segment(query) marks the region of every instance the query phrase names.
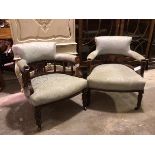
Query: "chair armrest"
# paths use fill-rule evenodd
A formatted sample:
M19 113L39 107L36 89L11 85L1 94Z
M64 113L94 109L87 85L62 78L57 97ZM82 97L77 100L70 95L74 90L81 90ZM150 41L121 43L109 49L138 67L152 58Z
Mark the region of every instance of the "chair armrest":
M30 67L28 65L25 60L22 59L17 62L17 66L18 66L20 70L22 75L23 85L24 91L27 96L28 96L32 95L34 91L31 83L30 72Z
M82 75L82 78L87 79L87 78L91 72L93 68L92 63L94 62L91 60L86 60L88 61L84 61L80 64L79 69Z
M64 61L71 62L75 64L79 63L80 61L78 60L80 60L78 56L73 55L69 54L63 54L65 53L62 54L60 53L55 55L55 60L58 61Z
M23 71L24 73L25 68L28 68L29 67L27 63L24 59L19 60L17 61L17 65L22 73Z
M87 60L94 60L98 54L98 51L96 50L92 52L87 56Z
M128 55L129 53L129 56L139 61L141 61L145 59L145 57L138 53L134 51L130 50L129 49Z

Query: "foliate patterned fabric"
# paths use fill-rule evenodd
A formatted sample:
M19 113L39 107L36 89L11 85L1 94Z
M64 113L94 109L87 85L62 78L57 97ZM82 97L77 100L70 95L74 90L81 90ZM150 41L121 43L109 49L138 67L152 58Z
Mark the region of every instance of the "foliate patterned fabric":
M105 65L100 65L94 68L92 72L88 77L87 79L88 81L88 87L97 89L110 90L143 90L145 85L145 80L133 70L128 67L124 65L118 64L103 64Z
M35 106L36 106L49 103L52 102L62 99L66 98L79 92L85 88L87 87L87 80L81 78L70 76L71 75L61 74L56 73L54 74L49 74L33 78L31 81L32 82L32 86L34 89L34 93L29 97L29 101Z
M12 49L14 54L15 59L19 58L20 59L25 59L27 63L36 62L36 61L49 60L53 60L55 56L56 50L56 43L54 42L32 42L28 43L25 43L13 45Z

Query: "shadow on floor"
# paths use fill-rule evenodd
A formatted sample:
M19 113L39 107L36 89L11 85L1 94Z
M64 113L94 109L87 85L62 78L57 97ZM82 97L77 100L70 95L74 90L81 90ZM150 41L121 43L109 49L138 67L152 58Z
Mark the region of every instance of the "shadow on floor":
M92 91L91 94L91 102L89 108L90 109L100 111L112 112L116 112L115 102L110 95L105 94L107 93L102 92Z
M56 103L52 103L52 104L46 107L42 108L42 131L44 131L52 128L70 119L75 115L83 110L82 107L71 100L67 100L65 101ZM7 125L11 128L15 130L21 130L23 134L33 134L37 133L37 127L35 123L34 116L34 108L27 102L23 104L15 105L11 106L9 111L6 117Z
M106 112L117 113L132 113L143 112L142 108L141 108L138 110L134 110L135 106L136 108L137 100L137 94L135 93L120 93L116 92L112 93L108 93L99 91L92 91L91 94L91 103L88 109L100 111ZM117 100L117 101L115 100L116 98ZM127 100L125 99L129 99ZM129 100L130 99L130 102Z

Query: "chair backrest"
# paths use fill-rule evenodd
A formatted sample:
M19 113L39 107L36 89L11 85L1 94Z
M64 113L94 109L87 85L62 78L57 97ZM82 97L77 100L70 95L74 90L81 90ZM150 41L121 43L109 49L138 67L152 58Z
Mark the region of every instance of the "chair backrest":
M128 56L129 55L128 53L130 49L130 44L132 40L132 37L124 36L99 36L101 37L97 37L95 38L96 46L96 50L98 54L98 55L111 54L115 54Z
M73 19L12 19L13 20L10 20L11 31L14 45L15 44L27 43L34 42L56 42L56 49L58 53L62 53L77 54L76 50L75 33L75 20Z
M92 60L96 58L99 58L104 57L106 59L105 57L109 57L109 56L113 59L115 57L120 59L120 57L129 59L128 58L128 57L132 59L138 61L142 61L140 60L145 59L142 55L136 52L131 50L130 48L130 44L132 40L132 37L126 36L101 36L99 37L95 37L96 45L96 50L90 53L87 58L88 60Z
M56 49L56 43L54 42L32 42L28 43L18 44L13 45L12 49L14 54L14 57L17 59L22 59L26 60L27 63L31 63L40 61L49 60L53 60L55 59Z

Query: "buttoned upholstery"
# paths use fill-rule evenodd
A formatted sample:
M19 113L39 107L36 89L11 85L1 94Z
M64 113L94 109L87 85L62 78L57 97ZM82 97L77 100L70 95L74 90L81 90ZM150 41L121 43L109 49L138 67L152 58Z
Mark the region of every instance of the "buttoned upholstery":
M138 74L135 71L128 67L124 65L120 64L102 64L104 65L100 65L94 68L91 73L88 77L87 79L88 81L88 87L91 88L105 90L113 90L119 91L127 90L125 91L139 90L143 90L145 85L145 80Z

